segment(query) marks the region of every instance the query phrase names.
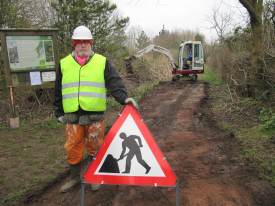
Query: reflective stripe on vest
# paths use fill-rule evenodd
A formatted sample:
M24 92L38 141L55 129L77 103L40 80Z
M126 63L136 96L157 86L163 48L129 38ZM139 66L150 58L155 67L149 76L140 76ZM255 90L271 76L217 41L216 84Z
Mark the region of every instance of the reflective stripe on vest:
M80 66L71 55L69 55L60 61L62 76L62 98L63 108L65 113L75 112L79 110L79 107L86 111L106 111L106 90L105 86L104 73L106 61L105 57L98 54L94 54L87 64Z

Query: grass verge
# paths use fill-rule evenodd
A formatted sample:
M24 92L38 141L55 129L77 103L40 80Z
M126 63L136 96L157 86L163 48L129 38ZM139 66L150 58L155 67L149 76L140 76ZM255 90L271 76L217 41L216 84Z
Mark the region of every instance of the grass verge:
M55 120L48 120L42 123L32 124L23 121L21 127L17 129L3 128L0 129L0 154L0 171L1 175L0 184L1 185L0 190L1 197L0 198L0 205L8 205L23 198L24 196L32 191L35 191L44 186L51 181L62 171L66 170L66 165L63 159L64 155L63 146L63 126Z
M218 76L213 69L212 69L207 65L205 65L204 72L203 74L199 76L199 79L207 82L213 85L220 85L222 82L220 78Z
M211 84L208 92L209 94L210 110L218 126L226 132L231 132L235 134L235 136L240 144L239 158L243 159L250 167L254 169L260 177L270 182L275 187L275 142L274 113L270 112L265 116L261 118L262 111L274 111L275 108L260 101L254 99L241 97L232 99L226 85L220 84L221 85Z

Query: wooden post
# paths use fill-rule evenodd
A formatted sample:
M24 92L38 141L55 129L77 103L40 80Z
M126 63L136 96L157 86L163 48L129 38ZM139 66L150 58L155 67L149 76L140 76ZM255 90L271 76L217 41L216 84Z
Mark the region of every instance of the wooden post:
M16 117L15 107L14 98L13 92L13 88L14 87L10 86L9 85L10 97L11 102L12 114L11 113L12 117L10 117L9 122L11 128L18 128L19 126L19 117Z

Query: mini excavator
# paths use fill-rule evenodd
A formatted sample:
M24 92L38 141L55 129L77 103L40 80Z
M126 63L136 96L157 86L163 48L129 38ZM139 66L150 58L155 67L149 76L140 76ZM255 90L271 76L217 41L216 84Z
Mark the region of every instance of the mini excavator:
M131 64L133 60L140 58L145 54L151 52L151 51L160 53L168 57L171 68L172 76L173 74L172 80L174 81L178 80L182 77L189 77L196 82L198 75L204 73L204 56L203 49L202 45L200 41L187 41L180 44L179 48L178 59L178 65L176 64L170 51L163 47L156 45L152 44L146 47L139 51L134 55L125 59L126 67L128 73L133 75L133 70Z

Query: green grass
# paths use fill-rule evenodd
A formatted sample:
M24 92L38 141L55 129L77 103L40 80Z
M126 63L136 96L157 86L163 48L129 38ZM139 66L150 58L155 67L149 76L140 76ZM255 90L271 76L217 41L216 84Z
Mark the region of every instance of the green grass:
M116 110L117 109L121 107L121 105L116 101L114 101L116 100L112 98L108 98L107 101L107 110L114 109Z
M233 125L227 124L229 123L222 121L218 121L220 122L217 122L218 127L222 129L223 131L227 132L231 132L235 129L231 126Z
M229 96L228 90L224 84L219 85L210 85L209 98L211 105L209 108L213 114L213 117L216 121L218 126L225 132L233 132L240 143L240 150L238 156L245 161L257 171L260 177L266 179L275 187L275 135L274 122L273 120L274 114L271 109L264 109L265 105L260 101L250 98L246 98L240 97L232 102Z
M245 128L240 130L236 134L236 136L240 141L242 145L242 154L241 152L242 157L246 159L250 164L257 168L261 177L266 179L270 181L273 186L275 186L275 150L274 152L275 145L275 141L274 137L275 131L266 131L261 128L261 126L256 126L251 128Z
M0 194L1 194L0 201L0 205L4 204L8 205L23 198L26 193L38 189L52 180L59 174L64 171L66 166L65 159L65 155L63 147L64 142L63 125L59 124L55 119L51 119L40 123L33 124L23 121L21 123L21 127L16 129L4 128L0 128L0 149L1 153L0 164L1 179Z
M130 91L129 95L134 98L135 98L137 102L138 101L140 100L148 94L155 86L159 84L159 81L149 81L151 82L146 82L135 88L131 91Z
M38 123L34 124L33 128L35 129L39 129L38 130L42 128L44 129L48 128L49 129L54 129L63 128L63 125L62 124L58 122L56 118L54 118L52 119Z
M201 76L200 74L200 79L204 81L208 82L213 85L220 85L222 82L218 75L217 76L217 72L216 74L213 69L212 69L207 65L205 65L204 73Z

